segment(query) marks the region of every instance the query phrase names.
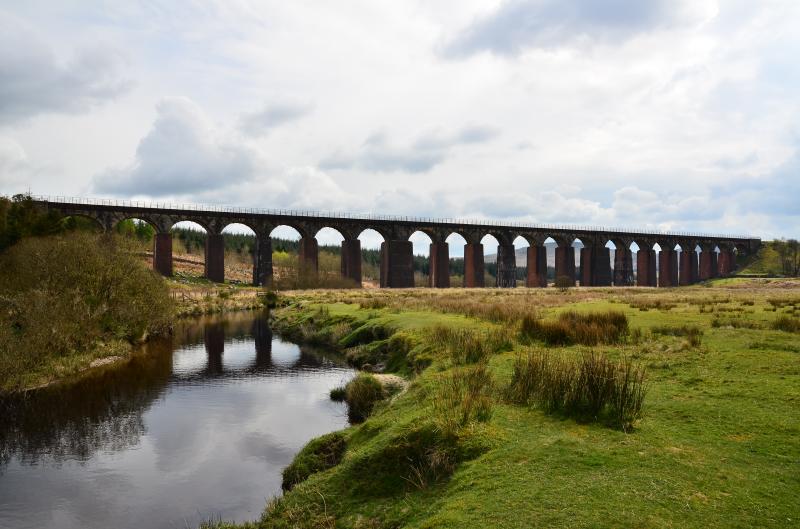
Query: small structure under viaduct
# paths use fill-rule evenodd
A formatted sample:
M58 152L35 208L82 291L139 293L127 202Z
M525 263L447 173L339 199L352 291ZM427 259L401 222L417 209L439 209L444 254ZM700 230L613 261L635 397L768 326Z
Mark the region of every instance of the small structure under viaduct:
M300 267L313 273L317 270L318 254L317 233L324 228L331 228L341 233L341 274L361 285L361 233L369 228L382 235L380 277L380 287L406 288L414 286L412 244L409 237L416 232L426 233L430 240L430 287L450 287L448 236L455 233L464 237L464 287L485 287L483 238L489 234L498 241L496 287L516 287L516 260L514 242L519 236L528 242L526 287L547 287L547 256L544 244L547 239L555 240L555 275L560 283L587 286L627 286L674 287L730 274L736 266L736 256L750 254L760 248L760 239L742 236L609 229L597 227L566 226L369 215L361 215L150 203L108 199L80 199L60 197L36 197L35 202L43 208L65 215L91 218L108 232L125 219L140 219L155 228L153 264L155 270L166 276L172 275L172 225L182 221L193 221L206 229L205 276L212 281L224 282L224 228L232 223L248 226L255 234L253 281L254 285L269 285L273 279L271 233L277 226L290 226L300 233L299 253ZM610 262L609 241L615 248L614 264ZM577 240L582 244L577 257L574 244ZM635 274L633 244L637 246Z

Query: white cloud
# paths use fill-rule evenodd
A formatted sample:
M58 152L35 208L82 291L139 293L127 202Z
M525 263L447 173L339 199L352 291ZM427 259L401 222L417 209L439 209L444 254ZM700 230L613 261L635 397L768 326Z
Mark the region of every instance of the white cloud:
M14 95L0 99L1 134L23 147L28 168L0 175L4 191L13 192L33 179L36 193L92 193L272 207L330 209L449 217L462 216L560 223L656 226L713 231L756 231L765 236L791 233L798 226L792 204L800 85L798 20L800 4L786 0L767 4L712 0L673 2L500 0L490 9L480 0L446 0L430 3L350 1L329 4L268 1L261 3L175 1L166 6L82 2L63 4L33 0L5 8L18 23L0 36L1 93ZM107 50L125 50L126 60ZM16 160L13 148L4 158Z
M355 168L377 172L395 172L402 171L414 173L423 173L444 162L453 149L459 146L469 145L473 146L490 141L499 133L492 127L477 125L469 125L451 133L444 133L440 130L426 132L420 135L408 145L400 146L390 143L385 133L379 132L371 134L353 154L337 152L321 161L321 167L328 169L351 169Z
M22 146L11 138L4 137L0 136L0 193L17 193L25 191L26 184L31 171L30 162L26 153Z
M150 132L139 142L134 161L126 168L110 170L96 177L94 183L96 190L101 193L159 196L189 196L226 187L235 183L239 184L252 180L258 172L267 166L257 151L244 143L220 133L198 106L186 98L166 98L157 105L157 117Z
M120 53L98 42L96 47L79 50L68 61L57 58L56 51L21 19L0 11L0 124L12 122L43 113L79 113L118 96L131 88L131 82L122 75L124 61Z

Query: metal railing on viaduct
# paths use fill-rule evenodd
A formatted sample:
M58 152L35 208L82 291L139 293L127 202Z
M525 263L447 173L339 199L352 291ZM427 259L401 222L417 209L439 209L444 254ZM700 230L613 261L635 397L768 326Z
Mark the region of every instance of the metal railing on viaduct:
M205 254L205 275L209 280L224 282L224 250L223 229L232 223L248 226L255 234L253 284L270 285L273 276L271 234L277 226L290 226L300 233L299 254L301 269L314 273L318 268L318 246L316 235L323 228L336 229L343 238L341 250L341 274L361 285L361 243L358 236L369 228L384 237L381 246L380 286L385 287L414 287L412 233L422 232L430 236L430 287L450 287L448 236L458 234L464 238L464 287L485 287L483 238L489 234L498 241L496 287L516 286L516 260L514 242L520 236L528 242L526 287L547 287L546 238L555 241L555 274L559 281L586 286L679 286L730 274L736 266L736 255L754 253L761 244L760 239L747 236L681 232L666 232L567 225L508 223L486 221L350 214L171 204L116 200L34 196L37 205L66 215L92 218L105 230L111 230L124 219L140 219L155 229L153 267L164 276L172 276L172 226L181 221L194 221L207 231ZM574 244L578 239L582 244L577 268ZM612 269L608 243L612 242L616 250ZM635 275L631 247L635 243L637 247Z

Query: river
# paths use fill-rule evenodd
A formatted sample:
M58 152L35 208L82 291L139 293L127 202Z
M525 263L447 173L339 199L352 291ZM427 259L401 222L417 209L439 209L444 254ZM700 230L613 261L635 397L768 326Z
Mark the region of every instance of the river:
M250 314L238 314L222 318L204 318L180 324L171 338L149 342L129 360L86 377L75 383L55 385L32 393L25 399L4 400L0 413L0 529L87 528L187 528L209 518L240 521L259 518L269 497L280 494L281 471L310 438L347 426L346 405L329 401L329 389L346 383L355 373L333 355L289 343L272 333L264 318Z

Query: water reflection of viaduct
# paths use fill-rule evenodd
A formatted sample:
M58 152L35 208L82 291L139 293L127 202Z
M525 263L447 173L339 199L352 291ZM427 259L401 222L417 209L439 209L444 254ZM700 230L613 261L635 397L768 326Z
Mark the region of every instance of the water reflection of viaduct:
M210 378L245 378L249 376L270 377L283 377L302 376L305 371L315 371L332 364L325 357L300 347L297 357L288 362L274 362L272 355L273 334L265 319L256 319L247 329L243 328L234 322L226 321L215 322L204 325L202 338L207 356L206 364L199 370L181 374L173 373L173 380L180 381L204 380ZM255 347L255 354L248 364L236 366L226 366L224 362L225 345L240 339L252 339Z
M208 279L224 282L224 250L223 229L230 224L242 224L253 230L257 241L254 253L253 282L259 285L269 284L272 279L271 233L278 226L290 226L300 233L299 256L302 268L314 273L318 266L318 244L316 236L323 228L331 228L341 233L341 276L361 284L361 243L358 236L367 229L382 235L380 285L387 287L414 287L411 234L422 232L430 238L430 286L450 287L448 236L457 234L464 238L464 287L485 287L483 238L489 234L498 242L496 287L516 286L516 261L514 241L520 237L528 242L526 287L547 287L547 259L545 242L549 239L555 242L555 276L586 286L679 286L730 274L736 266L736 256L756 252L761 240L747 237L673 232L666 233L569 226L507 224L401 217L340 215L305 212L167 205L113 200L55 199L42 197L36 201L42 206L68 216L81 216L94 219L106 230L112 230L119 221L136 218L148 223L156 230L153 265L156 270L167 276L172 274L172 225L182 221L193 221L206 229L205 270ZM574 244L581 242L578 278ZM616 248L613 267L610 261L609 242ZM634 245L638 248L634 275Z
M300 348L299 356L286 363L275 363L272 357L272 332L265 320L247 318L214 321L178 328L173 339L153 340L145 345L147 354L135 355L126 365L101 371L71 384L58 384L31 393L0 396L0 475L4 465L14 454L24 461L34 462L45 455L59 461L76 458L87 459L100 450L118 450L135 445L145 430L143 414L173 384L194 384L209 380L300 376L304 373L326 368L330 365L326 358ZM178 374L173 372L173 349L204 344L207 362L196 371ZM252 361L246 365L230 368L223 365L224 345L239 340L253 340L255 350Z

